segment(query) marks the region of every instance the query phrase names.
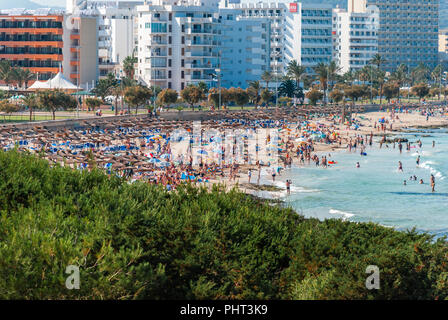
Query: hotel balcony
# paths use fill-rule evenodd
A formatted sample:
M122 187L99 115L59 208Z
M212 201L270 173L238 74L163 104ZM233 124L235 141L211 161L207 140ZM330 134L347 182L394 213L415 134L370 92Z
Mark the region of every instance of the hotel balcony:
M209 29L186 29L185 32L185 34L200 35L214 35L218 34L218 32L217 30Z
M214 57L218 57L218 53L214 52L198 52L186 51L185 53L185 57L190 58L205 57L203 58Z
M62 35L63 33L63 29L61 28L0 28L0 33L11 34L27 34L25 33L32 34L49 34Z
M213 80L212 76L208 75L196 75L188 74L186 75L185 76L185 80L188 81L200 82L201 81L213 81Z
M151 75L146 78L150 81L166 81L168 79L166 75Z
M218 41L208 40L210 41L205 40L199 41L194 41L190 39L186 39L188 40L185 40L185 45L188 46L214 46L218 45Z
M14 60L22 60L26 59L33 60L45 60L62 61L63 57L62 54L34 54L27 53L23 54L0 54L0 59L5 58L3 59Z
M185 69L215 69L219 66L216 64L199 64L189 63L185 63Z
M168 45L168 41L166 40L158 40L150 39L148 43L151 46L164 46Z
M166 51L157 52L151 51L147 53L147 56L150 57L167 57L168 55Z
M4 41L0 39L0 46L11 47L21 47L25 46L40 47L50 47L63 48L63 42L61 41L35 41L31 40L17 41L12 41L6 40Z

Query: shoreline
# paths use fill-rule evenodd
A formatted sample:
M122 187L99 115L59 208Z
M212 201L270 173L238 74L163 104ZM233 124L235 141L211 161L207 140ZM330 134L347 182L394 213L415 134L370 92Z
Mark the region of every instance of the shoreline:
M425 116L413 113L408 114L404 113L399 113L399 121L392 120L393 130L386 130L381 133L375 130L373 123L378 119L383 118L387 118L390 112L384 111L380 112L376 111L374 112L367 112L355 115L353 119L359 120L363 126L360 127L361 130L347 130L344 125L336 125L337 131L348 134L344 138L348 139L351 136L363 135L365 136L373 133L373 137L396 136L406 132L410 129L436 129L448 127L448 118L444 118L430 117L427 121ZM274 191L261 190L257 191L252 188L243 187L245 183L238 182L226 181L224 183L228 191L236 186L241 192L264 199L269 200L275 199L284 202L279 195L279 193L286 193L286 188L280 188L269 180L265 181L270 183L260 184L261 189L265 189L274 186L278 189ZM338 153L348 149L347 146L341 146L329 144L315 143L314 153L319 156L324 156L329 154L329 152ZM314 120L329 126L335 125L321 117ZM291 169L300 169L303 165L297 165L297 159L293 158ZM247 173L241 173L238 180L248 181ZM258 185L252 184L256 187Z

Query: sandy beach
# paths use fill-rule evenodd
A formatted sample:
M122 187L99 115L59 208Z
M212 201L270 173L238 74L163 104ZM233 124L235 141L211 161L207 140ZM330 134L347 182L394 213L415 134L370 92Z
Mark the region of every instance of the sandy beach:
M219 119L201 121L202 134L208 137L195 147L191 145L183 151L175 153L172 146L179 141L175 134L176 130L186 130L190 135L191 142L195 140L193 122L158 119L152 118L132 121L120 119L114 122L99 119L95 126L79 128L51 130L41 127L25 130L10 128L3 128L0 133L0 147L4 150L16 149L42 155L50 162L81 170L90 170L94 168L102 168L110 174L116 174L134 181L145 181L166 186L168 190L175 189L176 185L190 181L195 184L211 187L215 184L221 184L228 190L237 187L242 191L254 195L260 190L268 192L284 191L280 187L258 185L260 177L280 175L285 167L314 164L327 167L327 153L348 149L351 145L372 143L373 137L399 134L402 129L413 127L439 127L448 125L447 113L446 107L427 108L423 107L416 109L395 108L381 112L353 113L351 121L342 123L339 112L333 107L330 112L324 112L325 108L304 109L266 111L256 110L247 112L223 113ZM234 132L241 130L247 133L235 138L235 145L230 145L224 138L226 129ZM250 137L251 133L260 130L270 130L267 136L257 142L256 148ZM241 138L244 143L244 151L240 151L240 161L235 161L237 139ZM267 153L272 159L259 157L260 150L264 152L269 149ZM256 153L257 163L248 159ZM219 130L223 136L218 133L208 134ZM278 140L274 141L275 135L278 135ZM249 185L249 170L251 177Z
M408 113L404 112L395 113L393 118L390 111L387 107L385 111L377 112L368 112L353 114L353 121L359 123L359 127L355 129L351 126L337 123L332 116L319 117L313 120L314 123L323 124L325 128L329 128L333 132L337 133L340 137L341 143L333 143L313 142L314 152L320 156L330 153L349 149L347 145L351 139L362 136L367 136L372 133L374 137L383 136L399 135L404 129L411 128L438 128L448 126L448 117L445 109L440 109L438 114L427 118L423 107L419 110L412 110ZM253 169L256 175L257 168L254 166L244 165L241 169L235 181L229 180L213 180L212 183L219 183L225 185L228 191L235 187L246 193L254 195L260 193L257 191L270 191L274 193L283 190L273 186L257 186L255 182L257 177L251 179L251 184L249 185L248 170ZM300 136L302 131L294 128L292 131L284 131L280 133L281 140L286 142L289 138ZM386 123L385 130L378 130L379 126L375 128L375 124L381 119L384 119ZM292 165L298 165L298 161L296 157L292 157ZM298 148L298 144L294 142L294 148ZM389 125L392 124L392 129Z

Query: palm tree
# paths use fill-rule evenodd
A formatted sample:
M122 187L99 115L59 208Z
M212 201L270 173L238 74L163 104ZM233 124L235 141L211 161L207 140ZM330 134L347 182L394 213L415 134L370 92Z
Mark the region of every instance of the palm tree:
M106 78L100 79L97 82L95 86L91 91L93 93L97 96L100 97L105 103L105 97L109 95L111 92L111 88L113 88L118 82L114 75L115 74L109 73Z
M296 89L296 85L294 81L288 78L287 78L280 84L279 88L279 92L281 96L287 96L287 97L291 98L295 95Z
M341 70L341 66L340 68L335 61L331 61L327 67L328 78L328 82L331 87L331 91L333 89L334 83L333 83L336 79L338 75L338 74Z
M39 103L38 98L36 94L31 94L29 95L28 95L23 98L22 99L23 103L28 107L30 116L30 122L32 122L32 117L33 111L39 107Z
M110 92L114 97L115 107L114 105L115 111L115 115L118 115L118 100L122 95L123 97L124 89L121 82L120 83L116 82L109 90Z
M377 53L377 54L374 55L370 61L370 63L374 65L379 69L381 69L381 66L385 64L387 61L386 59L381 56L381 55Z
M269 82L273 80L274 76L273 76L272 72L268 71L264 71L261 77L262 80L265 81L266 85L266 89L269 89Z
M306 67L299 65L297 61L295 60L291 60L293 61L290 61L287 67L287 75L295 79L296 83L296 87L299 87L301 82L306 75Z
M443 70L443 66L440 64L436 66L431 73L431 79L433 80L433 84L439 87L438 91L437 89L438 95L438 100L440 100L441 94L441 89L440 91L442 76Z
M319 80L320 84L321 87L324 92L324 103L326 104L328 76L329 76L328 70L328 66L325 63L321 62L314 68L314 70L316 74L317 79Z
M396 70L391 74L390 80L394 81L398 84L399 88L408 80L408 69L406 65L404 64L400 64ZM398 90L398 101L400 101L400 90Z
M429 78L430 74L430 70L422 63L420 63L417 67L413 69L412 75L413 77L412 82L422 83L426 81Z
M16 82L18 87L21 88L22 88L24 81L24 76L23 69L21 68L12 68L11 70L11 74L12 80Z
M380 69L376 69L375 72L375 82L377 82L378 83L380 100L380 105L382 104L383 90L384 85L386 81L386 72Z
M355 73L351 70L348 71L342 75L342 78L343 82L351 86L356 78L356 77Z
M254 103L258 103L260 96L261 85L259 81L250 81L249 83L248 92L252 92L251 96L254 98Z
M26 89L28 88L28 84L30 80L31 81L35 79L36 75L33 73L28 69L22 69L23 77L23 81Z
M370 78L369 70L365 69L367 68L365 66L364 68L357 70L355 74L356 75L356 79L363 83L363 84L369 80Z
M125 58L123 62L123 69L126 75L126 77L133 79L134 77L135 69L134 64L138 62L137 58L133 56L129 56Z
M13 75L11 65L9 61L7 60L4 60L0 61L0 79L4 81L8 87L10 83L11 83L13 79Z

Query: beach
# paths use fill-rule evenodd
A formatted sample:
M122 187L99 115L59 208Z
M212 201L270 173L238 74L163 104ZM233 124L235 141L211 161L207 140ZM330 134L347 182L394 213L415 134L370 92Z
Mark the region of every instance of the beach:
M321 220L333 218L356 222L373 222L400 230L414 229L440 237L448 235L448 218L446 214L448 207L448 165L445 158L448 153L447 117L442 115L431 117L427 120L425 115L414 113L409 114L403 113L398 114L399 120L392 121L393 129L379 132L374 128L374 123L383 117L388 120L389 112L372 112L354 116L362 125L356 130L348 130L344 127L339 126L342 137L367 136L373 131L374 139L373 145L365 148L367 156L361 156L358 148L350 152L344 144L340 147L316 143L315 149L320 156L325 155L337 163L326 168L307 165L294 164L292 168L286 170L274 183L268 178L262 180L262 184L271 184L283 189L267 195L282 200L285 206L290 207L306 217L317 218ZM404 146L401 154L397 143L390 142L397 138L406 139L412 145L408 151ZM291 195L287 194L285 187L287 179L292 180ZM430 180L431 174L435 177L436 186L435 192L431 192ZM380 146L380 142L384 135L391 141ZM399 160L403 165L403 172L396 169ZM416 160L420 155L420 163L416 166ZM422 147L418 146L418 141L422 141ZM264 191L260 196L267 196ZM423 185L418 182L423 179ZM356 163L360 165L358 169Z
M410 130L414 128L440 128L448 126L447 109L443 106L411 108L396 106L373 112L361 112L357 108L349 120L341 121L341 108L324 109L260 110L231 113L216 113L215 117L201 121L171 120L153 117L129 119L123 118L113 121L99 118L96 122L72 128L47 129L41 126L25 129L4 126L0 132L0 146L5 151L14 149L39 155L54 165L68 166L77 170L90 170L97 168L129 180L161 185L169 191L184 183L191 183L211 189L217 183L227 190L236 188L248 194L267 199L280 199L303 215L320 219L333 218L378 222L388 226L402 228L419 226L419 220L399 221L381 216L377 212L395 212L387 207L372 206L369 202L386 201L401 203L402 182L410 177L394 177L398 160L403 163L406 174L413 175L412 164L420 151L422 170L426 170L426 174L417 173L426 181L426 188L415 188L410 184L408 188L414 192L407 195L422 205L421 193L430 193L432 199L446 192L444 182L444 168L434 168L442 159L427 159L429 148L443 154L445 143L443 132L436 132L437 147L430 147L432 140L424 134ZM432 194L428 185L430 173L435 174L438 193ZM412 143L411 149L398 153L398 138ZM433 226L420 224L422 231L433 230ZM400 215L408 203L397 205ZM394 198L377 192L387 189ZM418 140L425 141L422 148L416 145ZM434 211L433 203L425 206ZM442 228L448 228L448 220ZM290 184L289 194L285 187Z

